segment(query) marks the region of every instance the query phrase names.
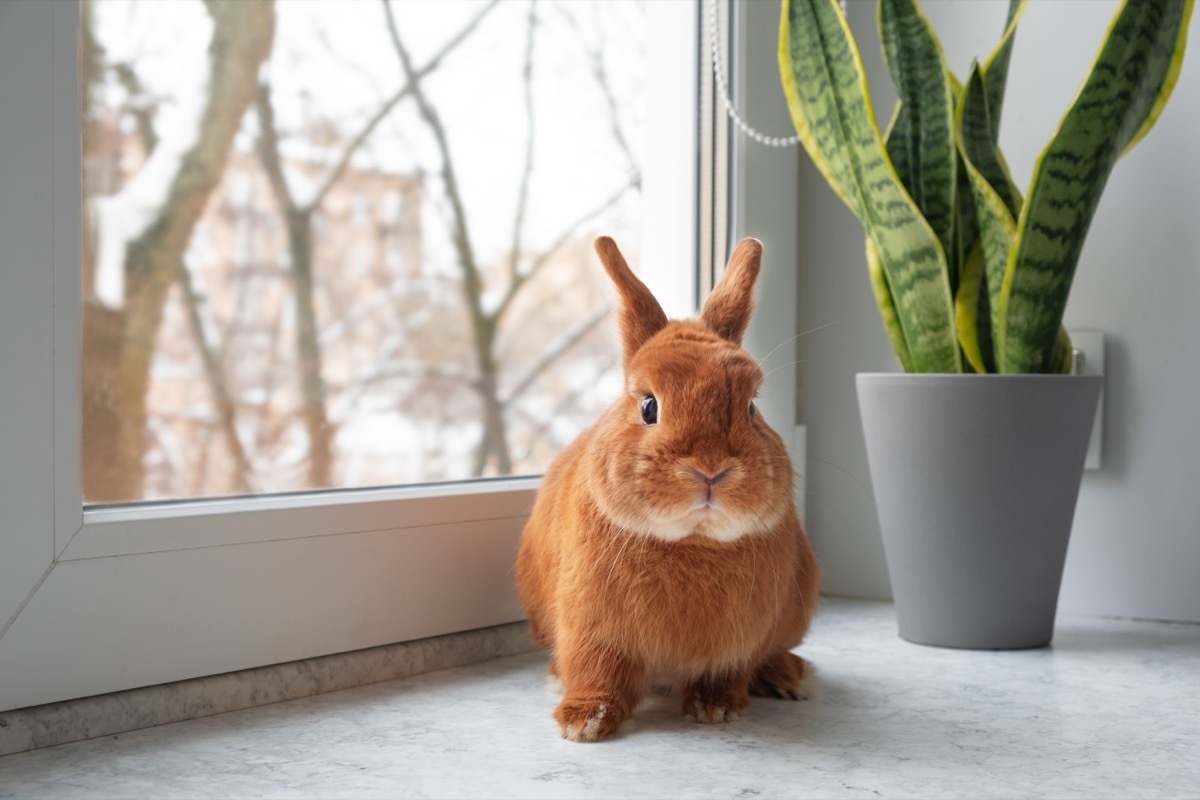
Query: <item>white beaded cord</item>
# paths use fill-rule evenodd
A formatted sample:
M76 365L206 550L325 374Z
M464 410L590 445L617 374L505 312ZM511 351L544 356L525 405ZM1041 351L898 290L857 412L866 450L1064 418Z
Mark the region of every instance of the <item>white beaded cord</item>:
M710 47L714 76L721 97L730 118L747 137L765 146L779 148L795 146L801 139L796 135L785 137L768 136L748 124L735 109L720 61L718 46L718 22L717 3L722 0L709 0L709 19ZM845 0L840 0L841 10L845 14Z

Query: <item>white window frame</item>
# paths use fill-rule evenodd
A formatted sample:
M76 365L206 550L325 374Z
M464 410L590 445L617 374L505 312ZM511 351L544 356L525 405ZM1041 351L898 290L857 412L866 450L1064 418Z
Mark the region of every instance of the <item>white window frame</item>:
M78 3L8 0L0 4L0 371L0 711L516 621L523 617L512 586L511 566L537 484L537 478L83 509L80 482L80 152L78 96ZM694 242L669 232L693 229L695 210L656 198L694 192L695 167L678 168L680 145L695 138L695 98L651 86L650 129L656 132L643 181L644 205L653 210L643 237L644 262L696 264ZM694 1L648 3L651 24L669 30L697 31ZM680 51L655 53L657 73L666 82L695 74L696 41L694 36ZM696 292L676 290L667 304L690 301Z

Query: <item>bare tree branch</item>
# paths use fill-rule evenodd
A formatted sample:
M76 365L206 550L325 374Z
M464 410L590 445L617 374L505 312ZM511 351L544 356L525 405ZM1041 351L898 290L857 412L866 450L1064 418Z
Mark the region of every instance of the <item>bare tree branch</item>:
M450 220L454 244L465 278L467 298L473 316L482 327L486 322L481 303L483 292L483 283L467 224L467 217L445 129L440 117L428 100L420 84L413 79L418 75L412 64L410 55L399 35L389 0L383 0L390 36L409 82L409 86L422 117L426 122L434 137L443 161L442 175L448 202L451 207L452 216Z
M212 396L212 407L216 412L218 429L222 440L234 462L233 491L239 494L247 494L253 491L250 478L253 469L239 438L237 415L222 366L215 349L205 334L203 321L200 317L200 299L186 265L180 261L178 279L188 323L204 370L204 379ZM137 126L138 136L148 159L158 145L158 136L150 110L137 100L145 94L145 89L132 64L115 64L113 69L120 83L131 98L130 111Z
M223 369L206 337L199 307L200 301L186 266L179 264L178 281L184 296L184 303L191 331L201 358L204 372L218 420L218 426L223 440L236 466L233 485L235 492L245 494L254 491L250 476L253 470L239 437L236 425L236 410L228 390Z
M273 443L278 432L271 430L270 408L273 396L277 389L288 382L291 377L281 365L281 348L279 343L283 336L283 315L273 315L269 330L269 342L265 349L269 359L262 371L261 387L264 393L263 398L257 409L258 422L255 438L255 453L264 453L268 445Z
M407 83L389 97L345 146L337 162L321 178L313 195L306 204L306 208L311 208L316 206L340 176L357 150L395 106L414 92L420 80L439 67L445 57L460 45L476 28L492 9L496 7L500 0L493 0L478 13L421 68L407 73Z
M416 383L409 396L415 393L429 383L439 382L457 384L475 388L475 377L469 374L440 369L419 363L403 363L395 362L369 375L361 376L336 387L342 394L343 406L339 415L339 419L349 419L355 414L363 399L371 389L379 385L393 381L411 381ZM397 403L402 408L404 404L399 396L393 396Z
M365 83L370 84L378 98L382 101L383 93L377 82L377 76L370 70L347 56L330 40L327 29L321 24L314 20L310 20L310 30L319 42L329 58L355 74Z
M255 75L270 51L274 34L275 8L272 2L228 3L209 0L206 5L214 23L210 49L223 57L210 59L209 90L199 122L199 137L179 162L170 181L164 202L141 235L126 246L124 304L117 320L104 319L97 304L85 304L83 320L86 356L83 360L83 436L91 445L84 450L82 470L85 496L91 502L136 500L142 497L150 372L168 290L176 278L185 247L210 195L219 180L243 113L253 99ZM101 352L88 343L108 330L111 345Z
M417 380L443 381L475 386L476 376L466 373L447 370L421 363L391 363L367 375L358 377L341 385L340 389L347 391L393 380L408 379Z
M270 87L264 84L259 87L256 100L260 131L257 149L275 199L286 224L297 321L296 346L305 419L310 442L310 465L309 482L313 487L330 485L333 459L333 429L330 423L314 299L315 287L313 269L312 216L323 198L345 170L353 156L380 123L401 100L419 91L420 81L440 65L441 61L469 36L499 0L494 0L480 12L419 71L409 69L405 84L381 105L354 137L345 145L337 162L321 179L316 190L311 197L298 201L288 185L279 148L279 132L276 125Z
M130 98L130 112L134 118L140 141L147 156L155 149L158 143L158 135L154 128L152 116L149 109L138 100L144 96L145 90L131 64L127 63L116 63L113 68L119 82L126 91Z
M255 106L259 127L259 134L256 144L257 151L267 177L269 185L278 207L288 216L296 210L284 173L282 159L278 148L279 136L276 128L270 87L266 84L259 83L255 98Z
M556 253L563 246L573 238L579 229L617 204L626 193L639 184L632 179L595 207L587 211L567 225L555 240L535 258L527 270L517 275L508 287L500 302L492 313L493 324L497 324L507 311L522 286L535 276Z
M611 131L618 145L625 155L629 165L631 176L636 177L635 184L640 186L640 167L630 147L621 124L616 95L608 76L608 71L603 58L603 44L595 45L589 43L574 15L566 11L565 7L559 5L558 10L567 23L575 32L589 59L592 73L605 99L609 114ZM601 35L597 26L597 36Z
M523 230L528 201L530 182L533 170L535 131L533 91L533 60L535 32L537 23L536 0L531 0L528 13L524 62L522 74L524 87L525 119L527 130L524 163L518 196L509 261L510 286L519 280L519 260L521 256Z
M253 469L239 438L235 406L214 346L208 341L200 313L199 295L185 264L180 261L178 279L188 323L204 372L204 378L212 398L212 407L216 411L218 432L234 464L232 487L235 493L244 494L253 491L250 478ZM113 72L131 100L128 110L133 117L145 157L149 158L158 146L158 133L155 129L154 115L145 102L146 89L132 63L113 64Z
M308 483L311 488L327 487L332 483L334 431L329 421L322 363L322 355L317 335L312 233L312 207L301 208L294 201L284 175L270 89L266 84L259 84L255 102L259 122L258 153L286 228L296 323L294 344L297 361L302 402L302 414L309 440L309 460Z
M546 350L538 361L528 369L522 377L518 379L502 402L507 407L531 386L536 379L561 356L582 339L603 320L607 317L612 308L605 306L595 311L566 333Z
M357 326L377 313L397 310L396 301L406 294L415 294L425 287L436 286L441 282L435 280L425 281L406 277L384 283L360 301L352 305L339 314L337 319L323 327L319 333L319 341L322 347L328 347L342 339ZM433 307L428 305L414 313L406 311L400 331L406 335L419 328L432 315Z
M581 397L592 389L593 382L568 393L546 414L542 417L535 419L519 406L514 406L513 411L530 423L530 429L522 438L526 445L524 450L529 451L532 438L545 438L551 431L555 421L572 408L576 408ZM609 358L606 362L602 363L596 371L596 379L600 378L617 364L616 358ZM562 443L551 443L561 445Z
M526 272L517 272L515 246L511 262L514 267L511 281L504 296L492 314L494 324L498 324L523 285L539 271L559 249L572 238L581 227L617 204L630 189L639 189L641 184L640 168L623 132L615 94L603 59L602 48L589 43L575 17L559 5L557 10L575 32L588 56L592 73L606 100L613 135L629 163L630 171L628 182L597 207L585 213L568 225L554 242L536 258Z
M260 131L258 150L273 195L284 219L287 230L296 313L296 347L306 426L310 442L309 484L315 487L329 485L332 478L333 446L333 427L330 423L314 297L315 283L313 268L312 216L323 198L344 172L353 156L381 122L401 100L420 91L420 81L441 64L442 60L469 36L499 0L494 0L482 10L420 70L407 70L406 83L383 103L343 148L337 161L321 178L312 196L299 201L288 185L279 148L279 132L276 126L270 88L264 84L259 87L256 100Z
M422 117L434 138L442 159L442 180L452 214L451 236L463 276L463 293L470 315L475 353L479 370L479 393L483 406L483 438L478 449L473 470L476 475L482 475L490 458L494 455L496 469L501 474L511 474L512 464L507 442L506 425L498 393L498 368L494 352L495 319L484 311L483 304L484 284L469 231L466 211L444 125L416 77L411 57L399 34L389 0L383 0L388 29L396 52L412 88L412 96Z
M218 421L218 427L223 441L235 464L233 487L235 492L243 494L253 491L250 480L252 469L237 432L235 407L229 393L223 368L205 333L199 307L200 301L186 266L181 262L178 266L178 281L189 326L199 355ZM132 63L114 64L114 70L120 82L132 99L131 110L136 122L139 137L147 159L154 152L159 140L153 118L148 109L136 100L146 91Z

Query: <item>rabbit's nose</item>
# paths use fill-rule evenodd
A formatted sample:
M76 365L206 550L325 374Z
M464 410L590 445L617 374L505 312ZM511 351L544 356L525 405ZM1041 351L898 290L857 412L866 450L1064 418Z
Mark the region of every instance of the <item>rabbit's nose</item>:
M728 473L728 469L722 469L711 475L698 469L693 468L692 472L695 477L706 484L710 488L714 486L726 477Z

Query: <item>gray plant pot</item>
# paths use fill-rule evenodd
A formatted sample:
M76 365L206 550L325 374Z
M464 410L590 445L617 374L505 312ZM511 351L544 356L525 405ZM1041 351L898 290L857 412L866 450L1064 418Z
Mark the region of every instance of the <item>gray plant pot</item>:
M857 388L870 470L901 637L919 644L976 649L1012 649L1044 646L1051 641L1063 567L1091 429L1102 384L1099 376L1017 375L858 374Z

